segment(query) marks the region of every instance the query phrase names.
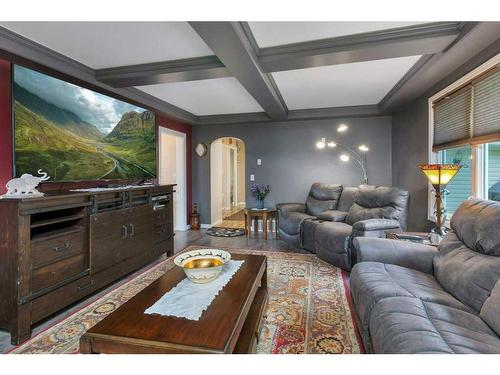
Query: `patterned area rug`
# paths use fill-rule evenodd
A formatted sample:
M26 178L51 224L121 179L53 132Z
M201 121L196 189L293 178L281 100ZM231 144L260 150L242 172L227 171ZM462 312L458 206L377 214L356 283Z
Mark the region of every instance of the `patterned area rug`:
M346 277L343 271L320 260L313 255L226 249L233 253L248 253L268 256L268 280L269 302L263 328L257 349L257 353L362 353L363 349L353 321ZM10 353L78 353L79 339L83 333L174 266L172 257L161 262L60 322L35 336L25 343L13 349ZM193 246L185 250L192 250L199 247Z
M211 236L220 237L234 237L241 236L245 235L245 230L243 229L234 228L222 227L215 227L207 229L206 234Z

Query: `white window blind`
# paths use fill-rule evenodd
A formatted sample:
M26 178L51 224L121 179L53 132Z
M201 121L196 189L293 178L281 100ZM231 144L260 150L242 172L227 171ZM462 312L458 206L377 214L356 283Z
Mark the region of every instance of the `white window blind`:
M449 96L443 98L434 105L434 146L446 145L453 142L466 141L470 138L471 132L471 108L472 86L468 85Z
M500 134L500 69L497 69L494 73L488 76L474 84L473 115L473 138L495 134Z
M439 99L433 103L433 130L433 150L437 151L452 147L462 146L467 144L492 142L500 140L500 67L496 66L481 77L469 83L453 93Z

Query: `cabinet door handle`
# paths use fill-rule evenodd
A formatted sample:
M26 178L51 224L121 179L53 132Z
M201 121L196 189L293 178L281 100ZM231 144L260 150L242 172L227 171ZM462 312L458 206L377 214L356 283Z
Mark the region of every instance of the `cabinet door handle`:
M135 228L134 224L131 223L129 224L131 229L130 237L133 237L135 234Z
M68 241L67 241L61 246L56 246L52 248L53 251L58 252L64 251L70 248L70 245Z
M122 225L123 233L123 234L122 238L124 239L128 238L128 227L126 225Z

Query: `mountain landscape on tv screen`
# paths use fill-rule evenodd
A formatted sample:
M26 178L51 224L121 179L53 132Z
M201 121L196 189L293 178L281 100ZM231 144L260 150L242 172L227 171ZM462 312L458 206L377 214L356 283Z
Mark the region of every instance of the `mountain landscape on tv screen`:
M38 169L42 169L50 175L52 181L113 179L144 179L156 177L156 138L154 113L51 77L25 68L16 67L14 78L15 165L16 176L26 173L37 175ZM70 91L61 90L60 101L57 94L42 95L44 87L38 88L33 81L33 74L40 75L42 84L44 79L56 88L60 85ZM82 119L84 115L91 120ZM58 81L54 83L49 80Z

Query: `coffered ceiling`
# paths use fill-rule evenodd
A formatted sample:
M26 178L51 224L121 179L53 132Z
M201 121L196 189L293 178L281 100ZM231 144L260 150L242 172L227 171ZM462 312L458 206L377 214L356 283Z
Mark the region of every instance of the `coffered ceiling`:
M273 78L278 86L287 106L291 110L315 108L372 105L378 103L398 81L418 60L421 56L404 57L326 66L295 70L291 70L272 73Z
M370 32L420 24L416 22L248 22L250 28L259 47L261 48L324 39Z
M263 109L235 78L231 77L221 78L165 84L143 86L139 86L138 88L152 95L192 113L198 116L255 112L263 112Z
M5 22L3 26L23 36L90 67L94 69L99 69L120 66L189 58L210 55L214 54L209 48L186 22Z
M66 65L91 75L93 80L115 92L141 98L163 112L181 120L196 124L211 123L232 123L246 121L275 121L355 115L380 114L384 104L417 76L417 72L476 27L477 23L447 22L194 22L0 22L0 49L36 61L51 61L50 67L64 72Z

